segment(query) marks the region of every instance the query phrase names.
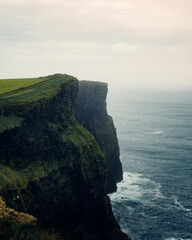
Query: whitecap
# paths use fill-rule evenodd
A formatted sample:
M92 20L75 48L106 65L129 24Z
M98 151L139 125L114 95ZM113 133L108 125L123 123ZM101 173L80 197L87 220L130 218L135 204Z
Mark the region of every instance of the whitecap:
M160 131L152 131L154 132L150 132L150 134L157 135L165 133L166 132Z

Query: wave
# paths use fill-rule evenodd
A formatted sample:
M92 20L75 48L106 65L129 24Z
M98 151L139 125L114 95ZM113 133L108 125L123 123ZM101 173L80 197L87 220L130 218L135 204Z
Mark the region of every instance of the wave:
M186 208L181 204L183 203L180 203L175 195L173 195L173 199L175 204L178 209L186 212L189 214L192 214L192 210L188 208Z
M165 196L162 192L162 187L160 183L143 176L142 174L128 172L124 172L123 175L123 180L119 183L117 185L117 191L111 194L109 194L109 196L112 202L120 203L124 201L132 201L149 206L155 206L159 208L166 209L176 208L176 209L184 212L188 215L192 215L192 209L188 208L185 207L178 199L174 194L171 198L167 196ZM163 200L163 205L162 203Z
M115 193L109 194L109 196L112 201L119 202L130 200L145 204L149 204L151 205L154 200L161 198L165 198L161 191L161 184L157 182L152 181L151 179L145 177L141 174L136 173L124 172L123 175L123 180L119 183L117 185L118 189Z
M190 214L191 210L184 207L175 195L171 195L166 193L158 181L154 181L147 177L142 174L130 172L123 172L123 181L117 184L118 188L116 192L109 195L112 205L113 212L123 231L131 235L133 239L143 239L150 240L154 239L175 240L192 240L190 234L187 234L188 230L184 231L186 233L184 235L180 230L176 230L178 225L178 229L182 228L185 229L185 225L180 220L181 213L182 215L185 210L186 216ZM155 230L158 225L162 225L162 229L168 229L166 235L158 229L158 231ZM155 231L148 232L148 228L149 224ZM174 228L176 231L172 234Z
M116 202L120 202L124 200L137 200L141 195L142 194L141 191L139 184L142 174L132 173L124 172L123 175L123 180L119 183L117 185L117 190L115 193L109 194L109 196L111 200Z
M157 135L165 133L166 132L160 131L152 131L154 132L150 132L150 134Z

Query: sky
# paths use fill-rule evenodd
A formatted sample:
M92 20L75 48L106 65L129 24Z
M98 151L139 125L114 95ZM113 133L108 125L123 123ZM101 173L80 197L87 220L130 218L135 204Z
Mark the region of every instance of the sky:
M74 76L81 80L103 81L115 88L120 86L124 88L144 86L161 86L192 87L192 0L32 0L0 0L0 79L7 78L16 78L44 76L56 73L66 73Z

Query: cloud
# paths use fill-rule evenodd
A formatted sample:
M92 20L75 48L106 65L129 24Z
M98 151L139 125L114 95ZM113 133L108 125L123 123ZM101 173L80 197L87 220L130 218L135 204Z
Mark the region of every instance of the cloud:
M192 51L191 47L192 37L192 18L191 14L192 6L192 1L186 0L104 0L75 0L71 1L67 0L35 0L31 1L27 0L7 0L0 2L0 45L1 57L0 62L2 69L0 77L4 77L16 74L30 75L34 73L42 75L46 73L47 69L54 71L62 70L63 67L74 75L76 74L81 78L91 78L92 73L94 79L115 82L117 76L121 79L129 79L130 82L144 82L164 81L179 82L183 71L183 82L189 82L192 76L189 67L192 62ZM98 70L94 75L94 69ZM7 67L11 64L10 68ZM167 73L168 81L166 78Z
M183 0L174 0L174 5L172 0L142 0L117 1L115 0L107 1L109 0L97 1L89 0L79 1L75 0L71 1L64 1L58 0L54 1L46 0L33 1L15 0L9 0L4 2L0 3L1 9L1 15L4 20L3 22L8 23L12 28L14 24L15 28L19 26L22 30L35 29L39 34L39 30L52 31L58 36L60 31L65 31L72 32L76 30L79 33L94 32L102 34L105 31L115 31L124 33L126 31L131 34L149 36L154 35L158 36L163 35L169 35L176 32L190 31L192 22L191 13L192 3L186 0L184 0L185 4L183 4Z

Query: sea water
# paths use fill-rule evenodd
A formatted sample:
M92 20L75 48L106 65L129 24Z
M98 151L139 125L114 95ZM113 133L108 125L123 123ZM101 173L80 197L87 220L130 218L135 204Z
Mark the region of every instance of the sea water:
M124 172L123 177L123 181L119 183L117 192L110 195L113 211L115 216L123 231L129 234L133 240L192 240L192 91L154 91L134 92L122 94L118 97L109 97L108 102L108 111L113 117L117 132L120 148L120 156Z

